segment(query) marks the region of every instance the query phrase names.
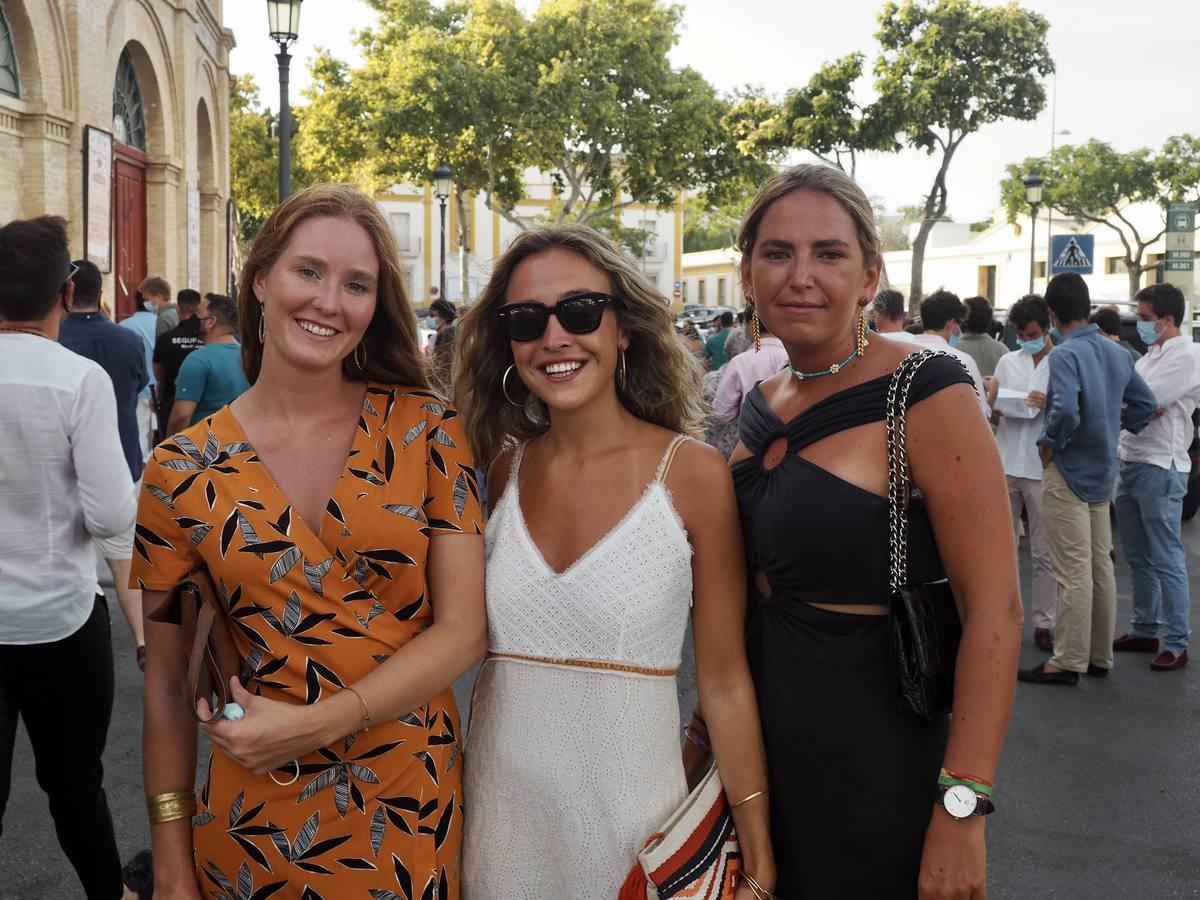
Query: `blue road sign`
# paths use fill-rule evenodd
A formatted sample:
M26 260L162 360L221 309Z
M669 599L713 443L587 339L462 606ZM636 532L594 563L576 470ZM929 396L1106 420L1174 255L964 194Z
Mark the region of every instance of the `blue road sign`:
M1094 235L1084 234L1058 234L1051 237L1051 258L1050 275L1073 271L1079 274L1093 274L1094 265Z

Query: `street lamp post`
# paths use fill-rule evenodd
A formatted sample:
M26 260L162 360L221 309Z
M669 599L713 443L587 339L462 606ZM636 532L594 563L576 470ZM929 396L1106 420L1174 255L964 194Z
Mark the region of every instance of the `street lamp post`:
M280 98L279 125L279 197L281 202L291 194L291 152L290 148L291 120L288 95L290 56L287 48L297 40L302 0L267 0L270 38L277 42L280 51L276 56L279 68Z
M1044 182L1036 172L1032 172L1023 178L1026 194L1026 198L1031 207L1031 232L1030 239L1031 253L1029 273L1029 293L1032 294L1034 290L1035 264L1035 257L1036 249L1035 236L1038 208L1041 202ZM1046 263L1049 265L1049 258Z
M449 196L453 174L451 169L443 161L433 173L434 189L440 204L441 219L440 258L440 272L439 293L440 299L446 300L447 290L446 259L447 227L446 217L447 209L447 200Z

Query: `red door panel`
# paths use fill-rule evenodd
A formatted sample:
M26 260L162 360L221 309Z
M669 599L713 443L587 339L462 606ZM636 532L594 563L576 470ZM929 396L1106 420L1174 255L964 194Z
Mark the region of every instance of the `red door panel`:
M137 308L135 295L138 286L147 274L146 249L146 155L135 149L121 144L114 144L114 194L113 198L114 232L114 284L115 300L114 311L118 321L134 313Z

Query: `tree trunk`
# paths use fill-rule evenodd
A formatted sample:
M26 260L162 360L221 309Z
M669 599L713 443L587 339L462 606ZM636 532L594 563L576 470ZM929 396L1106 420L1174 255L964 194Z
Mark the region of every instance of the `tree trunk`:
M909 313L916 314L919 310L920 304L923 299L923 266L926 243L928 236L937 221L926 216L923 220L919 230L912 244L911 277L909 300Z
M472 237L466 192L456 185L455 192L455 201L457 209L457 214L459 253L460 302L465 305L471 301L469 282L469 272L470 250Z
M1139 260L1134 260L1127 258L1126 261L1127 274L1129 283L1129 299L1133 300L1140 288L1140 281L1142 270Z

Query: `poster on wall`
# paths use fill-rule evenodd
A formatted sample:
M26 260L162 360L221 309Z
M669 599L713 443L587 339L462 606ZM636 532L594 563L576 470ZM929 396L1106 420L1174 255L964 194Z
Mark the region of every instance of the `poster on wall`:
M187 278L187 286L192 289L201 290L199 273L200 251L200 192L197 184L187 184L187 252L186 256Z
M107 273L112 271L112 215L113 141L111 133L87 125L84 135L84 239L85 257L96 265L101 272Z

